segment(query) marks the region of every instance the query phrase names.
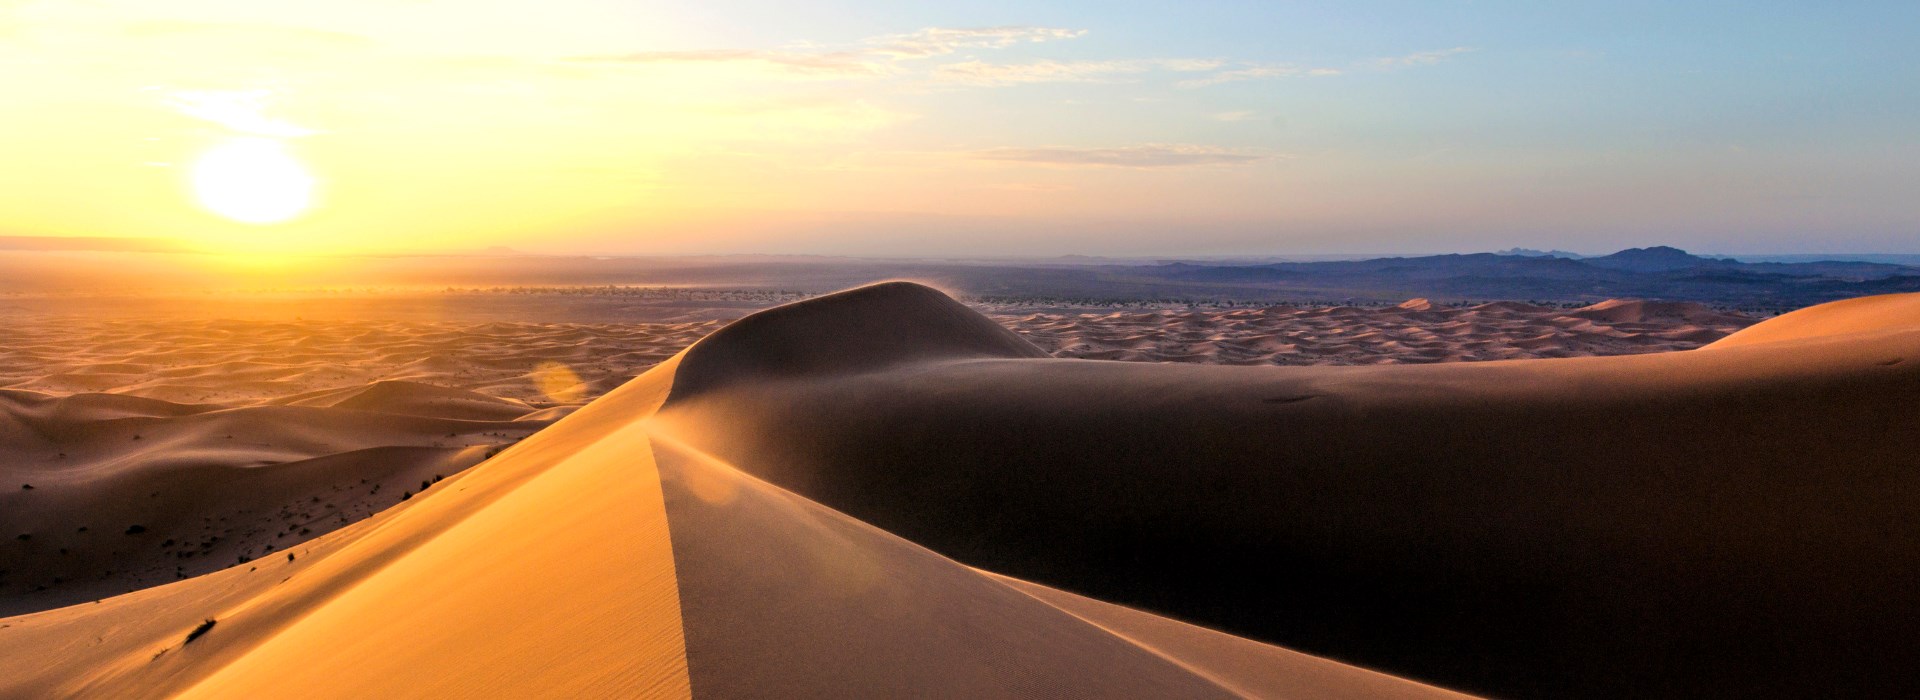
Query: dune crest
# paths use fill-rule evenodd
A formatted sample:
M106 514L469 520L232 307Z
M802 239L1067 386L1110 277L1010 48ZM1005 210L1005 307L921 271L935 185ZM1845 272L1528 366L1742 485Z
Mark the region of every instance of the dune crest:
M1624 299L1610 299L1567 312L1568 316L1618 323L1639 323L1660 320L1672 320L1698 324L1723 324L1733 320L1728 315L1716 311L1707 305L1694 302L1655 301Z
M1728 348L1760 343L1812 340L1841 335L1907 331L1920 326L1920 294L1899 294L1864 297L1822 304L1790 312L1735 333L1712 344L1710 348Z
M734 322L687 348L674 379L673 396L678 400L728 385L774 380L784 377L871 371L909 362L979 358L1044 358L1048 355L1011 331L932 288L908 282L884 282L758 312Z

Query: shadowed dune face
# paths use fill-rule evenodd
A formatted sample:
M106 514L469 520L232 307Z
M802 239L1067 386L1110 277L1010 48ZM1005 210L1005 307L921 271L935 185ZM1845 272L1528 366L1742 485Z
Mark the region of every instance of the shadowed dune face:
M1910 574L1920 562L1920 470L1919 368L1902 358L1920 351L1920 330L1896 318L1845 326L1856 333L1688 353L1548 361L1356 368L1237 368L1038 359L989 332L948 352L916 345L900 363L901 344L944 342L917 336L913 318L959 316L965 308L907 286L862 289L844 305L863 327L906 332L864 348L860 338L832 337L833 363L772 367L810 341L803 327L749 317L685 352L679 376L701 378L692 391L675 390L660 420L673 435L747 472L972 565L1178 616L1301 649L1471 690L1520 695L1886 692L1911 683L1886 669L1920 667L1909 640L1920 628ZM815 322L838 325L839 296L797 304ZM726 381L731 376L779 377L778 381Z

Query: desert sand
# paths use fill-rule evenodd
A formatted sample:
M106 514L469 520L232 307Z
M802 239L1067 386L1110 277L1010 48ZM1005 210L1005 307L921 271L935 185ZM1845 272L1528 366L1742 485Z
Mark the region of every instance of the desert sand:
M335 300L265 296L207 300L55 298L17 305L0 358L0 445L9 456L7 495L20 501L0 516L0 534L15 540L0 552L0 615L26 612L100 598L248 562L365 518L489 456L636 376L745 312L739 304L767 303L755 295L715 294L708 298L653 300L601 295L509 295L485 298L372 296ZM1370 364L1643 352L1690 348L1753 322L1696 305L1614 301L1580 309L1553 309L1510 303L1452 309L1417 300L1392 308L1145 309L1123 312L1030 312L988 307L994 319L1059 357L1218 364ZM639 323L510 321L494 317L505 312L548 318L598 319L621 314L657 320Z
M222 342L215 326L112 345L101 333L9 346L1 439L35 450L3 466L40 483L0 492L0 508L24 536L8 543L8 603L37 611L0 620L0 696L850 696L1440 696L1449 688L1502 695L1669 695L1900 691L1919 655L1904 642L1920 629L1909 592L1920 526L1913 523L1920 336L1908 297L1797 311L1696 351L1517 361L1419 363L1536 354L1569 336L1507 355L1446 340L1582 333L1598 355L1698 346L1748 324L1697 306L1617 302L1580 310L1412 305L1393 311L1217 311L1212 329L1177 311L1135 321L1250 342L1274 364L1295 336L1363 335L1352 346L1411 359L1381 366L1229 367L1252 356L1219 339L1130 357L1181 364L1052 358L1156 328L1030 314L1025 337L927 287L893 282L774 308L717 329L618 388L620 369L593 368L600 337L549 326L551 343L487 342L476 327L356 329L306 356L300 327L269 343ZM73 557L73 578L39 592L14 587ZM629 337L632 364L650 361L673 341ZM1370 352L1337 348L1316 364L1369 364Z
M996 315L995 319L1055 356L1068 358L1240 365L1362 365L1634 354L1698 348L1757 322L1755 318L1713 310L1698 303L1610 300L1570 310L1513 302L1495 302L1451 309L1421 298L1387 308L1278 306L1253 309L1054 314Z

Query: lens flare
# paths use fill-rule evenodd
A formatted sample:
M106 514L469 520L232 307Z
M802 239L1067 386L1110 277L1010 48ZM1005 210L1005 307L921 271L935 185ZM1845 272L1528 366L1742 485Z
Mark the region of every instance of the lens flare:
M207 151L194 165L191 177L193 190L202 206L223 217L247 224L271 224L286 221L298 216L312 205L315 180L300 161L291 154L282 142L270 138L247 137L228 140Z
M575 402L584 397L586 389L577 373L562 363L549 361L540 363L530 374L530 378L539 392L554 402L566 403Z

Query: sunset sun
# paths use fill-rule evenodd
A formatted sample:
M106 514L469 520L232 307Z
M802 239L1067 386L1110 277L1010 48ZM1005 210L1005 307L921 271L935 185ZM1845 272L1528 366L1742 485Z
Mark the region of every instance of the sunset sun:
M191 174L193 191L201 205L212 212L232 220L252 224L273 224L296 218L310 207L313 199L314 179L301 162L293 156L281 142L272 139L248 137L229 140L210 149L196 161Z

